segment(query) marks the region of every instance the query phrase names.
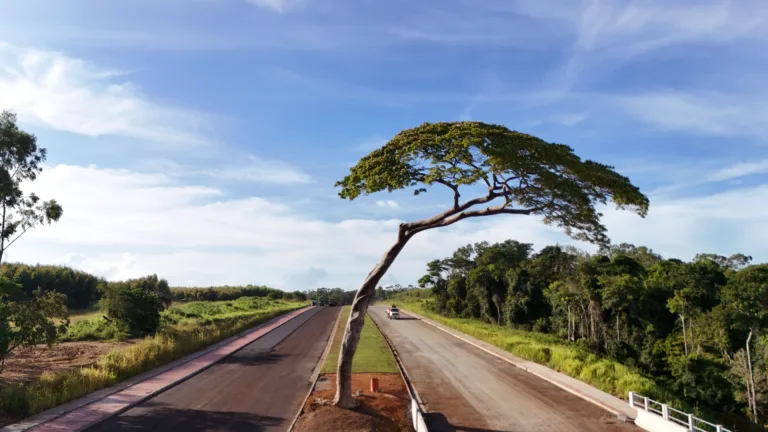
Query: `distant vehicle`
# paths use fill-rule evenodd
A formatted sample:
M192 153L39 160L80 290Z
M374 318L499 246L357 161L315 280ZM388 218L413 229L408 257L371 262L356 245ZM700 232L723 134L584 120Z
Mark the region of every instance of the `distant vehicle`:
M399 317L400 317L398 308L394 305L390 306L392 307L387 308L387 311L388 319L399 319Z

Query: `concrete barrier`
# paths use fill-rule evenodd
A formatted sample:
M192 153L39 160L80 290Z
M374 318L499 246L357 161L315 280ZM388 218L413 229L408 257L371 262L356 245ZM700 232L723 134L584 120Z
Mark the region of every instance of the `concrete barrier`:
M413 399L412 397L411 402L412 420L415 432L428 432L428 430L424 419L423 412L419 404L414 397Z
M651 432L689 432L688 428L679 425L663 419L662 417L650 412L642 410L638 410L638 414L635 420L636 425L641 428Z

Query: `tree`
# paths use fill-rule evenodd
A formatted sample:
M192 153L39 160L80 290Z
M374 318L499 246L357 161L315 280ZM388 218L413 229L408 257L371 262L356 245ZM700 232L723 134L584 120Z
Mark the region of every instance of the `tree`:
M104 288L105 292L100 302L101 308L106 312L108 320L123 328L132 335L139 336L155 333L160 326L160 313L171 303L172 295L166 279L160 279L155 275L150 275L145 277L118 282L110 282ZM277 292L272 290L270 294Z
M755 381L750 347L753 336L757 329L766 327L768 323L768 264L749 266L732 275L722 293L723 300L732 310L737 320L736 325L748 333L745 341L747 378L746 385L749 405L752 411L752 419L756 424L758 420L758 403L756 395Z
M649 203L647 198L625 177L615 172L612 167L588 160L582 160L566 145L548 143L536 137L511 130L503 126L474 122L447 122L422 125L399 133L385 145L362 158L336 186L341 187L340 198L353 200L361 195L412 188L417 196L435 185L445 186L453 196L450 208L434 216L400 225L395 242L365 279L354 298L351 313L344 332L337 370L337 389L334 405L353 408L356 404L351 392L351 366L368 306L379 281L411 238L420 232L450 225L464 219L496 215L533 215L541 217L545 223L561 227L571 237L599 244L609 243L605 227L601 224L596 205L612 201L621 209L629 209L642 216L646 215ZM462 201L462 190L483 191L479 196Z
M36 290L31 297L26 296L21 286L10 281L4 277L0 277L0 372L2 372L6 358L15 349L44 343L51 345L56 341L59 335L64 333L69 323L66 295L59 293Z
M62 207L54 200L42 201L35 193L25 194L21 188L21 184L26 181L34 181L42 169L42 164L46 158L46 149L37 147L37 140L35 136L20 130L16 124L16 115L8 111L3 111L0 115L0 202L2 209L0 216L0 263L7 249L29 230L39 225L52 223L59 220L63 213Z

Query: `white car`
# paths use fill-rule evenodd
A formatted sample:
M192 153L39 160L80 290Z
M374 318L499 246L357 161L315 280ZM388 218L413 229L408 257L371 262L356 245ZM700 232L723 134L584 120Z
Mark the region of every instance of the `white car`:
M399 319L399 311L397 307L389 307L391 308L387 308L387 311L388 319Z

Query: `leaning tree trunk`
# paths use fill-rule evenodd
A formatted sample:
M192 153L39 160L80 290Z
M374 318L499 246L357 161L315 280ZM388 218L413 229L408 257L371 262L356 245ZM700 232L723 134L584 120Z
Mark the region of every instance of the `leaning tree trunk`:
M750 398L753 412L753 422L758 424L757 409L756 403L755 388L754 376L752 366L750 350L750 342L753 334L753 330L751 328L746 342L746 349L748 370L750 386L751 389L747 397Z
M410 238L410 237L400 235L396 243L388 250L374 269L370 272L355 296L348 322L345 329L337 367L337 388L333 405L345 408L352 408L358 405L352 395L351 384L352 362L360 337L369 303L374 296L376 286Z
M685 317L685 316L681 314L680 317L681 317L683 334L684 348L685 354L687 357L688 353L688 349L686 332Z

